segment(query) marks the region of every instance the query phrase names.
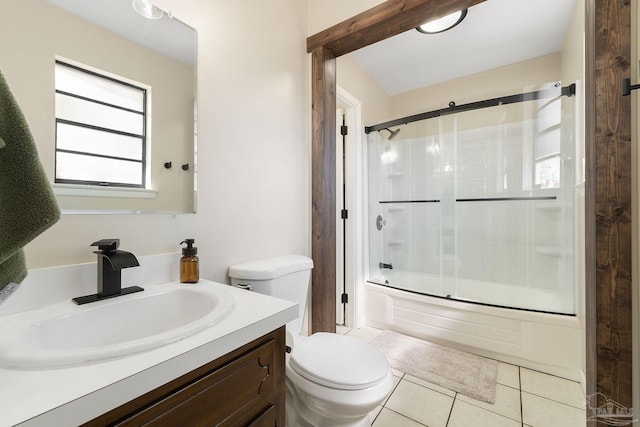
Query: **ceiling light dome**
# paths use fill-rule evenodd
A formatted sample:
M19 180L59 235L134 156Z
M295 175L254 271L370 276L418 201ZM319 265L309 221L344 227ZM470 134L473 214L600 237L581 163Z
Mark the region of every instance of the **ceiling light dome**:
M423 24L416 28L420 32L427 34L434 34L443 32L449 30L457 25L466 17L467 13L467 8L459 11L455 12L438 19Z
M163 15L163 11L157 7L155 5L151 4L149 0L132 0L132 6L137 13L146 18L151 19L160 19Z

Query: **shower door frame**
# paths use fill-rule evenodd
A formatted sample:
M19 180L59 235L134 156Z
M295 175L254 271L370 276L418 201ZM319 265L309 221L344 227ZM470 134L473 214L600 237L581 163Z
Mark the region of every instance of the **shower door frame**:
M621 97L621 81L630 75L631 14L629 1L622 0L585 0L586 116L585 125L586 217L586 313L587 396L598 391L629 409L632 404L632 308L631 151L631 99ZM388 0L375 7L307 38L307 52L312 54L312 115L311 119L312 155L312 255L315 265L312 275L312 331L335 331L335 283L336 275L335 238L336 58L340 56L414 28L423 22L480 3L485 0Z

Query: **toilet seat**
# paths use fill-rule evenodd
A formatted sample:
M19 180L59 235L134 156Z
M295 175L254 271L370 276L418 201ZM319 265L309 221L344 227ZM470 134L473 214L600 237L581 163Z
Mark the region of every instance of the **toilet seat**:
M289 361L289 366L302 377L314 383L340 390L360 390L374 386L384 381L390 368L386 356L370 344L347 336L331 333L316 333L298 343L294 348Z

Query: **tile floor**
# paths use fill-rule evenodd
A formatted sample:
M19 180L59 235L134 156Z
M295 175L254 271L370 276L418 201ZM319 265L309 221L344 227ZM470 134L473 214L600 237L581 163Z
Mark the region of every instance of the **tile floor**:
M582 427L586 426L585 396L579 383L514 365L499 362L495 405L481 402L399 371L394 370L395 387L388 399L378 408L370 413L370 420L373 427L572 427ZM382 331L372 328L365 328L354 330L338 327L338 332L354 336L369 341Z

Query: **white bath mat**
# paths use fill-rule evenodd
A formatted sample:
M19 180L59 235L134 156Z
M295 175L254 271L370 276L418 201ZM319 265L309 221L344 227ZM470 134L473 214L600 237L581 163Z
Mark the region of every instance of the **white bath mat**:
M445 347L391 331L384 331L370 342L387 356L392 367L398 370L481 401L491 403L495 402L497 371L497 361L478 356L465 352Z

